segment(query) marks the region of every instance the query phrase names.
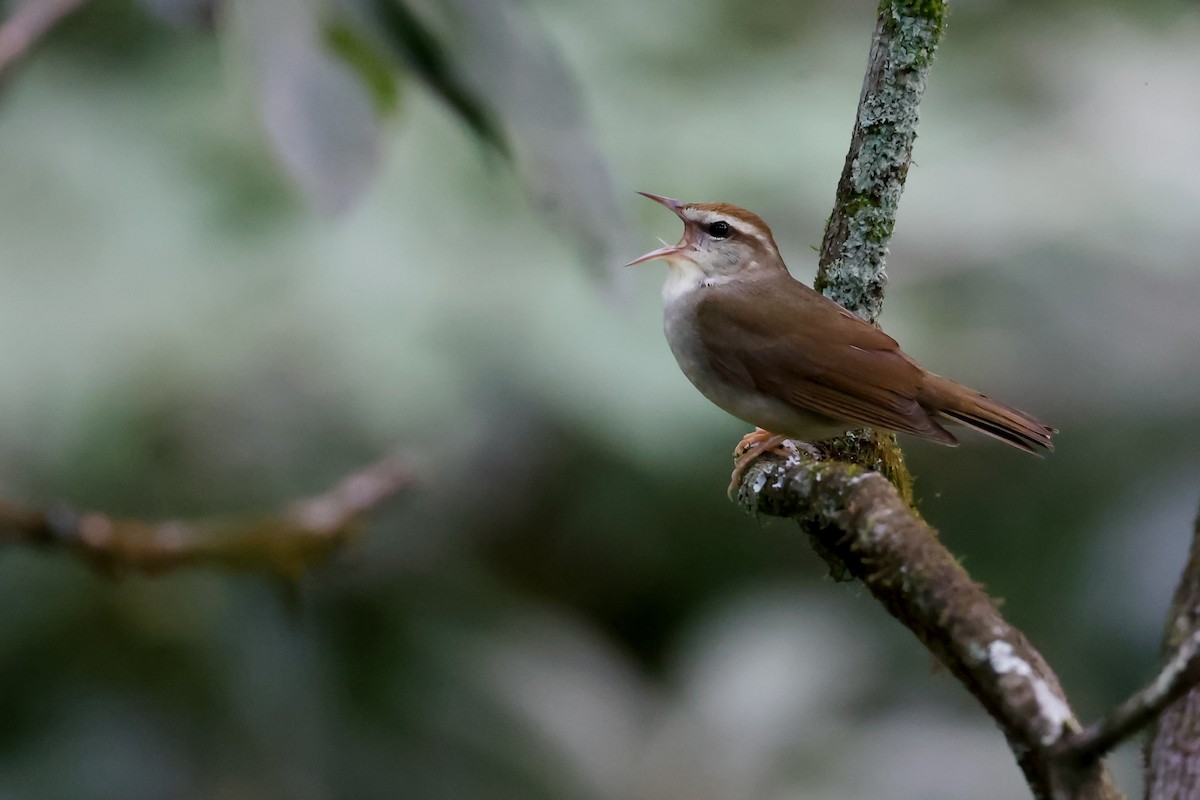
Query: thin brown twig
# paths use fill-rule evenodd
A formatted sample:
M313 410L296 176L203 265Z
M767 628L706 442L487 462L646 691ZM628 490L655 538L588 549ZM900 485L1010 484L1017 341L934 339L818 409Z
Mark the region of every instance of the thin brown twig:
M1196 630L1186 638L1150 684L1127 699L1101 719L1078 732L1063 738L1054 749L1058 757L1084 762L1100 758L1119 744L1137 733L1160 715L1162 711L1192 689L1200 679L1200 630Z
M152 574L191 565L273 572L296 578L306 568L323 562L365 528L361 516L413 483L414 473L404 461L390 456L356 471L323 493L294 502L281 513L194 520L149 521L113 518L99 511L77 512L65 507L39 512L0 501L0 543L22 543L65 550L78 554L94 566L112 575L131 570Z

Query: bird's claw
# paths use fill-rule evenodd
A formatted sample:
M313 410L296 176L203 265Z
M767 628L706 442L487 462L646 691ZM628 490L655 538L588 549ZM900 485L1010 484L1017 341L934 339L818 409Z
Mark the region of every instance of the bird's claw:
M753 432L746 434L734 449L733 455L735 463L727 493L729 497L735 498L745 471L754 460L764 453L776 451L789 458L797 456L802 449L818 459L819 451L808 443L795 441L785 436L771 433L761 428L756 428Z

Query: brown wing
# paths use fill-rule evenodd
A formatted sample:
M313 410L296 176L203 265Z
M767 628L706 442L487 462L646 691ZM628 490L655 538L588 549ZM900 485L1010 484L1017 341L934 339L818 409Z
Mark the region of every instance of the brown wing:
M713 368L729 383L766 393L801 408L856 425L899 431L954 444L956 439L932 420L916 399L924 371L902 352L893 339L808 287L792 279L770 278L738 282L738 291L729 291L730 287L713 287L697 302L697 317L700 337Z

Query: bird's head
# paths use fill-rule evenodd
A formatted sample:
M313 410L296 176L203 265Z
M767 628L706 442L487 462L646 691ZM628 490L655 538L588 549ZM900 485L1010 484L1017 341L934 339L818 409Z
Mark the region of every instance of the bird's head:
M638 193L672 210L685 224L683 236L677 245L666 245L629 262L628 266L658 259L666 260L672 267L686 267L691 264L706 276L733 276L743 271L761 268L786 270L769 227L754 213L728 203L709 203L689 204L665 197L643 192Z

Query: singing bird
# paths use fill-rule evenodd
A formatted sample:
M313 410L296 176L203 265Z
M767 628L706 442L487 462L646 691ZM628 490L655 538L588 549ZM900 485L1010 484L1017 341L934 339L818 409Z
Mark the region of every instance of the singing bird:
M765 222L752 212L727 203L687 203L644 192L639 193L674 211L684 223L683 238L675 245L665 245L629 262L629 266L653 260L665 260L670 268L663 290L665 338L684 374L701 393L720 408L757 428L739 443L731 490L751 460L789 439L820 441L863 427L910 434L953 447L958 441L943 425L959 423L1030 453L1053 450L1051 436L1058 431L1034 417L922 368L885 333L792 277Z

